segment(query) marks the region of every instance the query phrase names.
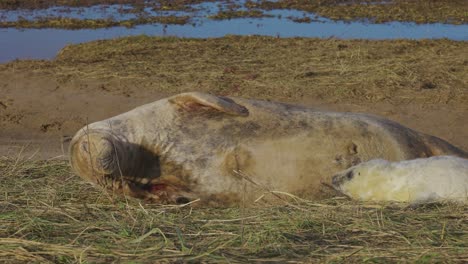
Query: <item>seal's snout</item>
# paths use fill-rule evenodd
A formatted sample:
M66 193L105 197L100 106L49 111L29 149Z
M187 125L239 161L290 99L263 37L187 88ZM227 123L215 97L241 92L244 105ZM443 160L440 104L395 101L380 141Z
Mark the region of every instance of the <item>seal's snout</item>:
M334 175L332 178L332 184L334 188L339 188L341 182L341 178L340 175Z
M91 162L96 172L102 174L110 174L113 172L114 168L113 164L115 159L115 155L114 146L111 140L105 137L99 138L87 139L86 136L79 146L81 149L80 154L83 155L88 156L88 158Z
M346 172L342 172L333 176L332 179L332 184L334 188L339 189L342 184L347 181L351 181L354 177L354 171L352 170L350 170Z
M97 178L106 175L110 175L114 173L115 168L115 164L117 160L116 154L116 147L111 137L104 133L86 133L73 139L70 145L70 159L73 169L82 177L92 181L93 182L97 182Z

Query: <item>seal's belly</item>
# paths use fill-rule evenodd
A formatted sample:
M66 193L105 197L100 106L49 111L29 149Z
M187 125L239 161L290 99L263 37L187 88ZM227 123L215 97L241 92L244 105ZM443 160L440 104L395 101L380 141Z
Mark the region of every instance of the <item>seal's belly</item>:
M239 166L254 181L266 189L298 193L304 193L315 192L320 186L322 181L328 182L328 177L339 171L352 165L353 161L358 159L352 147L348 141L332 139L311 137L304 134L290 137L271 140L254 141L242 146L240 153L249 153L251 161L243 163L241 159Z

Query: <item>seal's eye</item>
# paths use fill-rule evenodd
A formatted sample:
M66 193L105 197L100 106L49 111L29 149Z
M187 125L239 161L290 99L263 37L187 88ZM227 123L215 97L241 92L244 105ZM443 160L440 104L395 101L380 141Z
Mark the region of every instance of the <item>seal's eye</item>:
M349 171L346 175L346 177L349 181L350 180L352 179L354 175L353 171Z

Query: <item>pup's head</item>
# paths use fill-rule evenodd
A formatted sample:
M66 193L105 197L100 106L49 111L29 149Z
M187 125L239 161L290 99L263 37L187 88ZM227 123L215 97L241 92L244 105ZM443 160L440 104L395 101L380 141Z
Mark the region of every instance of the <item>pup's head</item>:
M341 172L340 172L332 177L332 186L337 190L353 198L360 199L376 199L385 187L385 172L384 168L388 166L388 162L384 160L372 160L367 162L361 163Z

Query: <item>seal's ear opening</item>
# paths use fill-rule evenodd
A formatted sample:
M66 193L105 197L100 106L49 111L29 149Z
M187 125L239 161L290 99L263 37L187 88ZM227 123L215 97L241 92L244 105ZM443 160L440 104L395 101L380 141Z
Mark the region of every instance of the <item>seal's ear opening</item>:
M191 112L201 110L211 110L220 111L231 115L246 116L250 115L248 109L243 106L236 103L230 99L199 92L192 92L190 93L184 93L176 95L168 99L170 103L176 104L183 109Z

